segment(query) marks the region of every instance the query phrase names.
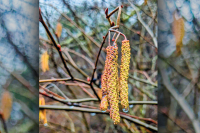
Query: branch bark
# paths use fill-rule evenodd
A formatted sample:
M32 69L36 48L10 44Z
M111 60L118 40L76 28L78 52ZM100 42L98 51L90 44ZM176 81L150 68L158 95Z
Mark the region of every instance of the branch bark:
M90 109L86 108L74 107L73 108L68 106L57 106L53 105L55 106L49 105L43 105L38 107L41 109L45 109L56 110L60 110L73 111L77 111L91 113L105 114L109 115L109 112L103 112L97 109ZM126 119L137 124L149 129L153 131L157 131L158 130L157 127L152 126L141 121L137 119L133 118L130 117L123 114L120 114L121 117Z

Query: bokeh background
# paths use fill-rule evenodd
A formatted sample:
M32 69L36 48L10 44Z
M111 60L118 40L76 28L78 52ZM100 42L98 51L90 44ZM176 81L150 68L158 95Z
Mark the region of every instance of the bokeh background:
M39 51L38 47L39 41L38 34L39 30L38 23L38 7L39 2L36 0L32 1L12 0L0 0L0 106L0 110L3 111L3 115L10 116L5 122L9 133L19 132L28 133L26 132L38 133L38 113L39 115L38 106L38 94L39 60ZM2 121L0 123L0 131L4 133L5 132ZM3 98L4 94L8 98Z
M158 0L158 47L159 45L158 53L159 57L158 62L159 69L158 88L159 88L158 95L159 106L158 113L159 132L165 133L170 132L182 133L187 132L191 133L200 131L199 118L200 113L199 102L199 87L200 83L199 79L200 69L200 29L200 1L196 0ZM179 48L176 47L180 45L181 53L179 53ZM178 39L182 44L177 41Z
M121 17L121 23L119 31L123 32L130 41L131 51L131 59L128 84L129 84L129 101L157 101L157 61L157 0L151 0L146 1L140 0L129 1L125 0L115 0L111 1L107 0L97 0L93 1L87 0L82 0L78 1L74 0L55 0L51 1L47 0L40 0L39 5L41 9L43 18L57 43L58 41L55 36L56 28L59 22L62 26L62 33L59 39L63 55L70 70L74 77L79 78L86 81L91 77L94 65L99 48L95 44L95 43L100 45L105 35L110 27L109 23L105 15L105 10L107 7L109 13L119 5L123 5ZM121 123L115 126L108 115L99 113L57 110L46 110L46 115L48 126L44 125L44 123L40 122L40 132L122 132L140 132L144 133L149 132L155 132L143 127L140 125L121 118ZM40 22L39 26L40 46L39 44L40 53L40 80L58 78L67 78L69 76L64 68L61 60L56 49L52 45L51 41L41 23ZM74 82L56 82L40 83L40 85L47 88L57 94L61 95L58 88L70 99L76 99L88 98L92 97L83 90L86 90L92 94L93 94L91 88L82 84L79 86ZM130 109L127 115L140 117L141 118L149 118L152 120L157 121L157 105L139 105L130 105ZM94 85L96 91L100 96L100 87L99 76L103 71L106 55L107 54L102 50L99 60L96 73L95 72L96 85ZM44 96L46 107L67 106L63 104L55 101L50 98ZM42 69L43 60L41 59L45 52L47 52L49 56L49 70L44 72ZM99 102L95 102L84 102L80 105L85 105L99 108ZM157 127L157 124L150 121L139 120L151 126ZM120 53L122 37L120 37L117 42L119 49L119 55L122 53ZM112 21L116 22L117 14L116 12L111 18ZM105 49L108 45L108 39L103 47ZM76 106L70 106L72 110ZM122 111L121 106L119 111ZM80 27L75 26L74 23Z

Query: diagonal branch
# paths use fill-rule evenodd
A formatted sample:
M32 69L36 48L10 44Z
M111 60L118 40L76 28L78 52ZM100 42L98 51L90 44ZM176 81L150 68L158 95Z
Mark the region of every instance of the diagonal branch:
M12 72L4 66L3 67L2 62L0 62L0 67L1 67L7 71L8 72L21 83L23 84L21 85L23 85L32 93L36 96L38 96L38 90L29 84L29 82L22 76L21 75L14 72Z
M178 93L174 87L171 83L168 76L167 75L166 71L165 71L161 65L159 65L159 69L162 77L163 84L164 84L166 88L169 92L174 98L180 106L184 111L191 121L194 128L195 132L199 132L200 130L200 124L199 122L195 117L193 110L192 111L189 105L185 99L179 94ZM161 61L160 63L162 63Z
M61 110L74 111L86 112L91 113L96 113L105 114L109 115L109 112L103 112L97 109L82 108L78 107L73 107L73 108L66 106L57 106L53 105L55 106L49 105L43 105L38 107L41 109ZM140 125L146 128L150 129L154 131L157 131L157 127L152 126L141 121L137 119L127 116L128 115L122 114L120 112L120 115L121 117L126 119L130 121Z
M63 56L61 50L62 49L58 47L54 39L47 26L43 19L41 14L41 10L39 10L39 14L40 18L39 19L42 24L44 27L47 33L51 39L58 52L60 56L64 66L71 78L72 81L74 78L69 69L67 66L67 64L66 64Z
M99 50L95 63L95 67L94 67L91 79L90 84L92 84L95 72L97 68L97 64L99 59L100 54L106 39L108 35L108 31L107 34L106 34L102 43Z

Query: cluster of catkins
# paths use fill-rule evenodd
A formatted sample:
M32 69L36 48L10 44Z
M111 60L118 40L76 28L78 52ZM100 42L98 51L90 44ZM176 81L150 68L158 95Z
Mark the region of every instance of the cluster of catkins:
M110 107L110 115L111 119L115 122L113 123L116 124L120 122L119 107L118 103L121 101L121 104L123 108L124 113L125 112L127 111L129 106L128 99L128 83L127 83L129 67L130 59L130 49L129 40L122 41L121 55L122 53L121 59L120 72L120 76L118 79L118 62L117 64L118 56L118 48L116 44L112 46L108 46L106 49L107 53L104 70L101 80L102 80L102 98L100 108L102 111L106 111L109 105Z

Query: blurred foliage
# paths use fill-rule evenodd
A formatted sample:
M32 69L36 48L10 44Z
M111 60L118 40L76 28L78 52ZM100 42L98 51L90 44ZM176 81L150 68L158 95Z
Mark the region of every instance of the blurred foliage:
M35 88L38 88L38 78L39 72L38 67L39 63L38 56L38 46L39 42L38 37L38 14L35 13L38 11L38 5L37 1L33 1L9 0L1 0L0 3L0 53L0 100L1 107L0 109L2 114L6 120L6 126L9 133L19 132L28 133L38 133L38 90ZM0 131L4 133L3 124L1 120L0 125Z
M200 112L199 105L199 93L200 57L200 29L200 1L196 0L160 0L158 3L158 22L159 20L158 29L159 59L158 64L160 73L158 82L159 84L159 96L158 94L159 108L158 113L159 131L163 132L175 132L179 133L186 132L199 132L200 125L199 124L199 116Z

